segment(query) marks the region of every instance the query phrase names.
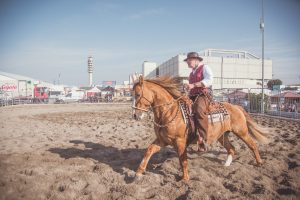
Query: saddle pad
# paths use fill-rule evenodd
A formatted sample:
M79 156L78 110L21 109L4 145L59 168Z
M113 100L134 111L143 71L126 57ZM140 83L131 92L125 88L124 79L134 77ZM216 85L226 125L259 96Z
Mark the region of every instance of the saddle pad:
M189 123L191 119L190 120L191 115L191 111L190 109L193 103L189 97L187 96L182 96L180 100L179 99L179 104L183 119L185 124L188 124Z
M179 101L181 102L179 102L180 108L184 122L186 125L188 122L188 113L187 109L188 111L187 105L183 102Z
M229 118L230 115L229 114L223 103L217 102L215 102L210 105L210 112L208 114L208 121L211 123L220 122L224 121Z
M209 123L213 123L225 121L227 119L229 119L229 115L227 113L227 115L223 113L210 113L212 114L208 114L208 119Z

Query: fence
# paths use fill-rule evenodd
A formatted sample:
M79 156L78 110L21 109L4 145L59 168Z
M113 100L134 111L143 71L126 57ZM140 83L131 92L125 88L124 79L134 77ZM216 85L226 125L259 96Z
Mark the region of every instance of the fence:
M300 119L300 95L295 92L278 90L264 96L264 108L265 114L276 116L292 118L296 119ZM238 105L242 106L247 112L254 113L261 113L261 109L262 103L261 104L262 97L261 92L261 88L249 88L245 89L241 88L231 88L229 89L225 89L213 90L213 95L215 100L223 102L227 102ZM34 101L32 98L20 97L14 97L7 92L0 91L0 106L4 106L21 104L38 103L42 103Z
M30 97L14 96L14 93L11 91L6 91L0 90L0 107L5 106L15 105L24 104L29 104L33 103L33 99Z
M300 119L300 94L294 92L277 90L279 91L273 91L268 93L268 95L264 94L264 108L265 114L271 115L291 118ZM232 89L213 90L214 98L219 101L224 101L239 105L243 107L247 111L251 113L261 113L262 102L261 104L262 99L261 88L234 89L230 88Z

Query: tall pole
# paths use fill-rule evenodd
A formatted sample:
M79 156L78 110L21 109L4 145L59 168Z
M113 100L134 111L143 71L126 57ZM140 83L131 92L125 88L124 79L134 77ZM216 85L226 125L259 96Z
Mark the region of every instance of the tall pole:
M222 58L221 63L221 89L223 89L223 68L224 62L224 58L222 55L221 60Z
M60 85L60 78L61 74L59 72L58 79L58 85Z
M93 76L92 78L93 74L93 58L94 57L90 56L88 58L88 66L89 80L89 86L91 87L93 84L93 79L92 81Z
M262 35L262 90L261 107L261 113L264 113L264 0L262 0L262 15L260 23L260 28Z

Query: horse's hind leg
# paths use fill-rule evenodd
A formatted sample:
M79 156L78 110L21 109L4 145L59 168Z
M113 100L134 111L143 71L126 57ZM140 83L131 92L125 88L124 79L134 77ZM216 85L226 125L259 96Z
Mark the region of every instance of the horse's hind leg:
M249 132L246 132L241 134L239 133L235 133L236 135L242 139L253 152L257 163L257 165L262 165L262 161L256 144L249 134L247 133Z
M157 138L147 149L144 155L143 159L140 164L136 173L136 176L138 176L142 174L145 170L150 159L152 155L159 151L161 149L161 145L158 140Z
M234 147L230 142L228 138L228 134L231 132L227 132L217 140L225 147L226 151L227 149L227 155L228 153L227 159L224 165L225 166L230 166L231 163L234 155L235 155L235 149Z

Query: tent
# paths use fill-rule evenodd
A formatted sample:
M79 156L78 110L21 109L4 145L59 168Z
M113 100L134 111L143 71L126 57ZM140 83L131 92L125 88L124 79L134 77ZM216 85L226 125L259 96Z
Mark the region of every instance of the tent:
M86 91L86 96L89 97L95 96L97 93L101 93L101 92L96 86Z

